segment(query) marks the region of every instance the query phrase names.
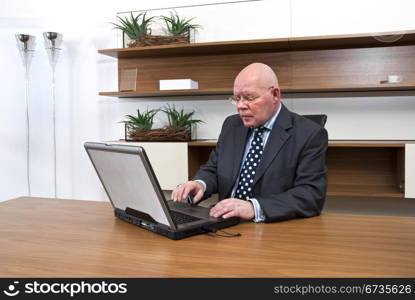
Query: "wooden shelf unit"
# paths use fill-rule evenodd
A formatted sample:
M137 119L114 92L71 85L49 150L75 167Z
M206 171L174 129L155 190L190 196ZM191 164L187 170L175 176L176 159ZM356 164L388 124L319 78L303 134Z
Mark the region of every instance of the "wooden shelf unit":
M404 169L405 141L330 141L326 159L326 163L329 171L328 176L328 196L350 196L404 198ZM216 145L216 141L196 141L188 143L189 178L193 177L200 166L206 162L211 151Z
M278 75L281 88L284 93L299 92L319 92L385 90L404 90L415 89L415 31L386 33L375 36L370 34L272 39L169 45L134 48L110 49L98 50L98 52L118 59L118 75L124 69L137 68L138 74L135 84L127 82L127 86L137 86L137 90L125 92L100 92L101 96L132 97L187 95L232 94L233 79L246 64L259 61L270 65ZM159 91L159 79L179 79L189 78L199 82L199 90L185 90ZM399 75L403 80L398 83L387 83L388 75ZM401 37L389 42L383 42L391 37ZM129 78L122 80L134 80Z
M230 94L233 92L229 89L199 89L195 90L166 90L154 92L138 92L134 91L122 92L99 92L99 96L108 96L122 98L150 97L167 96L175 96L198 95L223 95Z

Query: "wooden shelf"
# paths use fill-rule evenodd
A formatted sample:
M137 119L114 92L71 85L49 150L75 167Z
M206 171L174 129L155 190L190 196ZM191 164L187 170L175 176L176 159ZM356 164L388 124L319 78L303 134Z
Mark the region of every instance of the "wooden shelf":
M152 92L141 92L137 91L119 92L100 92L99 95L102 96L108 96L122 98L146 97L167 96L173 96L196 95L224 95L229 94L230 96L233 92L229 89L223 89L219 90L207 89L202 90L200 89L193 89L191 90L167 90Z
M165 45L157 46L151 46L136 48L122 48L98 50L99 53L117 58L157 57L167 56L168 57L174 56L203 55L238 53L266 52L277 51L290 51L287 38L282 39L272 39L250 40L215 42L202 43L180 44Z
M404 198L404 154L405 144L411 143L415 143L415 141L383 141L355 140L333 140L329 142L329 146L326 157L326 164L329 170L328 177L328 196L351 196ZM204 141L193 141L188 143L189 177L193 177L201 165L206 162L212 149L216 144L216 140L208 140Z
M366 147L375 147L386 148L390 147L395 148L404 148L406 144L415 144L415 141L411 140L398 140L394 141L390 140L329 140L329 147L355 147L359 148ZM195 140L188 142L188 146L191 147L199 146L200 147L204 146L207 147L215 147L218 140Z
M327 194L329 196L345 196L368 197L377 197L404 198L404 194L398 187L391 185L384 185L386 186L380 185L371 186L363 185L353 185L333 184L329 184Z
M110 92L99 92L99 96L105 96L123 98L151 97L166 96L186 96L209 95L232 95L233 91L229 88L224 88L222 89L208 89L200 90L202 89L182 90L169 90L150 92L131 91L125 92L118 92L114 91ZM367 86L359 88L359 87L335 89L337 88L304 89L296 89L282 88L281 90L282 94L301 93L313 93L320 92L324 93L337 92L347 92L370 91L404 91L415 90L415 86L408 85L404 84L385 84L381 87L374 86L370 87Z
M398 140L394 141L388 140L390 141L380 140L330 140L329 143L329 147L360 147L358 148L367 147L375 147L386 148L390 147L397 148L404 148L406 144L411 143L415 143L415 141L402 141Z
M194 140L196 141L192 141L188 142L188 146L191 147L215 147L217 143L217 140Z
M359 48L409 45L415 43L415 30L410 31L401 31L378 33L374 34L370 33L364 34L340 35L304 37L269 39L245 40L183 44L178 44L155 46L151 46L136 48L124 48L106 49L98 50L99 53L113 57L118 58L158 57L165 56L169 57L174 56L225 54L264 52L289 51L315 50L330 49ZM384 42L388 40L393 40L393 36L403 36L395 41Z
M154 46L137 48L110 49L98 50L99 53L118 58L119 90L123 86L137 86L137 91L125 92L110 91L99 93L103 96L120 97L139 97L232 94L234 77L242 68L253 62L262 62L269 65L278 75L282 93L316 92L411 90L415 89L415 31L410 31L401 36L402 32L385 33L376 37L371 34L256 40ZM159 91L159 80L190 78L199 83L199 90ZM138 69L138 76L119 77L125 69ZM399 75L403 79L398 83L387 83L388 75ZM384 42L391 34L398 38L392 42Z

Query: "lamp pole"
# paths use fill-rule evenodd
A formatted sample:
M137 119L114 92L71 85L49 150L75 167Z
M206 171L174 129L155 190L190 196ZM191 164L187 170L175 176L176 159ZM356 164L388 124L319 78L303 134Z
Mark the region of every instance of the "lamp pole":
M56 134L56 99L55 94L56 96L55 89L55 69L58 58L61 50L60 46L62 42L62 34L55 32L44 32L43 34L45 45L52 71L52 90L53 112L52 114L53 124L52 128L53 132L53 154L54 176L54 197L57 198L57 149Z
M31 196L30 171L30 129L29 106L29 70L31 62L35 49L36 44L35 41L36 40L35 36L30 35L26 34L16 34L15 36L17 44L22 60L25 70L25 108L26 130L26 172L27 188L28 196Z

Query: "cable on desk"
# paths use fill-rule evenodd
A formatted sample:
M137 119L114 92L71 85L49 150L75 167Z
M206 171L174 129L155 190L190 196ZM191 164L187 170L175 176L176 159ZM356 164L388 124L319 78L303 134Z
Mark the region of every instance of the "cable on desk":
M204 227L201 228L206 231L210 236L225 237L230 238L235 237L239 237L242 235L239 233L231 233L224 230L218 230L210 228Z

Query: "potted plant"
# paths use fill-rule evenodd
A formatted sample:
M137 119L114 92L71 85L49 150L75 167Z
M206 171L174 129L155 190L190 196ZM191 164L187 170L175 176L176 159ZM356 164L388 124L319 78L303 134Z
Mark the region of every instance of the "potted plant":
M183 109L177 110L174 105L172 107L168 105L165 108L148 110L142 113L138 108L137 112L137 116L130 115L126 115L127 119L128 120L120 121L125 124L125 141L187 141L191 140L191 132L192 126L202 122L201 120L193 120L194 111L185 113ZM154 116L156 115L158 111L162 111L167 115L168 121L168 126L161 128L152 129Z
M194 111L185 113L183 109L177 110L174 105L172 106L168 105L160 111L164 112L168 118L168 126L164 128L168 135L172 137L176 137L176 140L182 140L184 141L191 140L191 132L192 126L204 121L192 119L193 115L194 115Z
M169 35L151 35L149 25L154 22L154 17L146 18L146 12L143 12L134 17L131 12L130 18L117 16L119 24L111 23L115 25L114 29L119 29L132 41L127 44L130 47L154 46L157 45L171 44L190 43L190 31L201 27L200 25L191 23L194 18L187 19L181 17L175 12L170 12L170 17L164 16L158 17L163 20L166 26L165 30Z
M194 18L187 19L185 18L181 18L175 11L174 13L170 12L170 17L165 16L161 16L161 17L165 23L168 34L175 37L183 39L188 42L189 42L190 35L190 31L201 27L200 25L191 23Z
M143 140L146 136L152 129L154 117L159 110L155 109L147 110L145 112L141 113L139 109L137 109L137 116L130 115L126 115L127 120L121 122L125 124L125 140Z
M150 46L170 44L175 44L190 43L190 31L201 27L200 25L191 23L194 18L187 19L185 18L181 18L176 12L174 13L170 12L170 17L164 16L158 17L165 22L166 26L165 30L169 35L146 35L141 38L138 46Z
M115 25L114 29L118 29L122 31L131 41L128 43L128 47L135 47L140 45L140 40L145 39L146 36L149 35L150 27L149 27L155 17L146 18L146 13L148 12L143 12L134 17L132 12L129 19L127 17L123 18L119 16L117 16L120 24L113 23L111 24Z

